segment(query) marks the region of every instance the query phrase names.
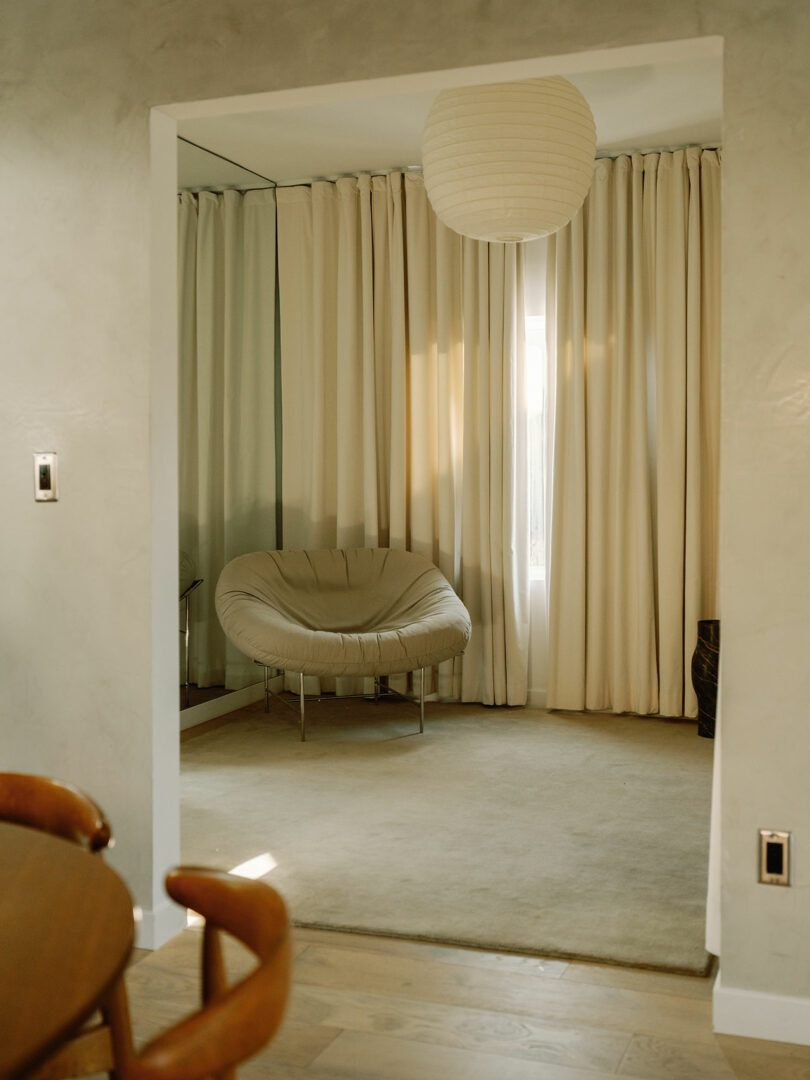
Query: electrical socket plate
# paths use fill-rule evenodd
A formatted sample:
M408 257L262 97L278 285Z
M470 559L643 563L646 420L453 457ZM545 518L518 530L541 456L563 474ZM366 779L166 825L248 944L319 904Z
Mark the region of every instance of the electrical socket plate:
M36 501L58 501L57 480L57 452L40 452L34 454L34 488Z
M759 883L782 885L786 886L790 884L790 832L763 829L759 831Z

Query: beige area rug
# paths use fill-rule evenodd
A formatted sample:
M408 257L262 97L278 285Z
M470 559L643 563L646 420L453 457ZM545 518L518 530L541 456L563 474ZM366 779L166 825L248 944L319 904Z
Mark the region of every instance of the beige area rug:
M417 735L418 712L407 703L325 699L308 707L309 741L300 744L292 713L276 702L269 717L258 704L232 714L225 724L189 738L182 747L182 846L184 862L230 868L268 852L278 865L264 877L284 894L296 924L558 957L583 958L702 974L707 967L704 939L712 743L696 736L696 725L640 718L546 713L540 710L428 704L424 736Z

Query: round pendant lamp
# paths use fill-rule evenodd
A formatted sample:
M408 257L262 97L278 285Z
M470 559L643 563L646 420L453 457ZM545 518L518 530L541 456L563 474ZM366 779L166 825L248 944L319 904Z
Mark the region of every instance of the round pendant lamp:
M548 235L568 223L581 206L592 182L596 144L595 124L588 103L576 87L560 76L452 89L440 92L429 111L422 136L422 164L426 193L439 219L457 233L480 240L500 242L525 241Z

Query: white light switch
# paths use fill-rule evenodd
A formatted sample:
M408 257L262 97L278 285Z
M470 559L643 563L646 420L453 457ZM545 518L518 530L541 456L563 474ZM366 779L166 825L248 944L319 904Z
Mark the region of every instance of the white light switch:
M58 497L57 484L57 452L41 452L34 454L34 477L35 501L57 501Z

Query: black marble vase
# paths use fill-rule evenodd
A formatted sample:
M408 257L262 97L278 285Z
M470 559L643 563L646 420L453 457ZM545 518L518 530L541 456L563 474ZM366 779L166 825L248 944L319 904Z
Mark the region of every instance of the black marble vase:
M720 626L719 620L699 620L698 625L698 638L691 664L692 683L698 700L698 734L703 737L713 738L715 734L718 674Z

